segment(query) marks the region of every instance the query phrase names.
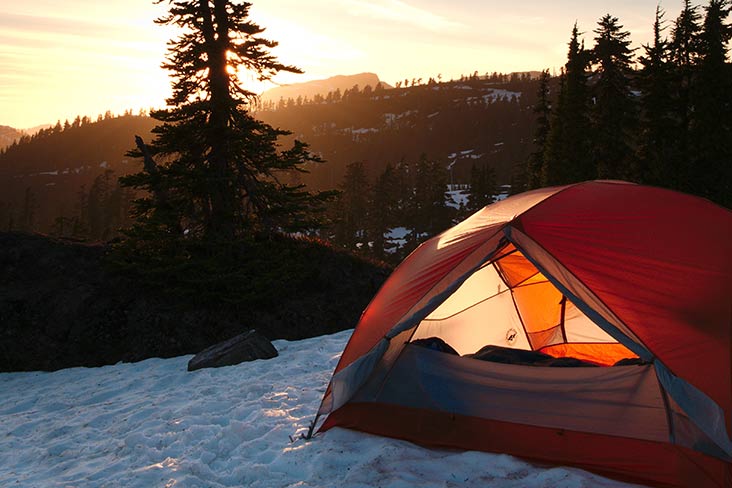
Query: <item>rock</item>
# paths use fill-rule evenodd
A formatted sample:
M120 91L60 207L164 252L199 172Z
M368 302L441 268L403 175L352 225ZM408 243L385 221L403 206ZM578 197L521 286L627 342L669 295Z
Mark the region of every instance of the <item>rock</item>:
M188 371L192 371L203 368L214 367L228 366L258 359L268 359L278 356L278 352L268 339L254 330L251 330L221 343L212 346L195 355L188 363Z

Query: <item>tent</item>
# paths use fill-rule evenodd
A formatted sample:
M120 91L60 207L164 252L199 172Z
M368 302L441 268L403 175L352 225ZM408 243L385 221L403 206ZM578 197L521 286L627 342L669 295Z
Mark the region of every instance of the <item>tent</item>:
M407 440L426 446L507 453L537 462L574 466L618 479L662 486L732 486L732 212L703 199L663 189L616 181L594 181L521 193L490 205L419 247L398 266L362 314L331 379L318 413L320 432L339 426ZM533 356L529 361L479 359L485 351Z

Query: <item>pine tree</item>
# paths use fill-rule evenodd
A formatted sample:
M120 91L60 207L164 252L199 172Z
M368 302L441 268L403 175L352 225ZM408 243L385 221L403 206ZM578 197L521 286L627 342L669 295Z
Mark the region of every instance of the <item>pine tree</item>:
M76 214L72 217L71 228L71 233L74 238L87 238L89 234L89 200L85 185L82 185L77 193L77 199L74 210Z
M436 161L428 159L426 155L422 154L414 166L414 184L409 207L411 234L409 240L412 248L427 238L435 235L449 227L451 222L450 209L447 205L447 169Z
M395 167L389 162L386 167L376 180L369 194L367 225L367 235L372 244L373 254L380 259L385 259L387 251L393 251L391 244L385 240L385 234L392 228L402 223L397 220L400 197L401 199L399 184Z
M590 58L588 52L580 42L578 28L575 23L569 45L568 58L560 83L559 93L544 156L544 166L542 170L542 186L564 184L593 179L596 173L589 156L591 144L591 127L589 117L588 67Z
M369 184L364 163L360 161L348 164L343 181L340 187L341 192L338 197L335 206L337 210L335 230L335 243L349 249L355 249L357 243L363 243L365 236L365 232L368 208L369 190Z
M640 98L641 108L639 138L639 180L644 183L679 189L679 183L676 179L679 172L680 161L677 156L676 122L674 116L674 107L672 91L673 81L673 67L671 63L671 50L668 41L662 37L664 13L659 5L656 10L653 32L654 30L653 44L642 46L646 54L639 59L642 67L638 73L638 84L641 93Z
M633 173L635 146L633 139L636 129L636 103L631 91L631 79L633 51L630 47L629 32L624 31L617 18L606 13L598 23L592 56L597 80L593 88L595 103L592 112L592 117L594 141L592 154L598 177L613 179L633 179Z
M281 64L268 50L278 44L259 36L265 30L248 19L251 4L229 0L170 0L169 14L157 20L157 24L178 26L184 33L171 42L167 59L163 66L172 73L172 95L167 101L169 108L152 112L152 117L162 122L153 131L156 137L149 146L138 141L138 148L130 154L145 158L145 171L122 179L126 186L146 190L148 195L136 203L137 226L127 234L131 240L160 239L185 239L203 242L229 242L239 237L260 234L268 235L281 230L292 231L318 225L319 220L313 217L329 194L311 194L301 185L288 185L280 179L290 171L304 171L304 164L320 160L308 152L305 144L296 140L290 149L280 151L277 139L290 133L255 119L248 110L256 95L243 87L239 76L240 69L254 72L260 80L267 80L280 71L299 73L297 68Z
M732 67L727 61L728 44L732 35L732 27L725 22L731 10L729 0L711 0L705 10L705 15L702 30L698 37L698 69L691 95L694 110L691 115L690 128L694 166L690 174L690 188L693 193L708 198L732 208L732 150L730 146L732 139Z
M109 201L111 193L113 189L112 178L113 170L106 170L104 173L96 177L91 186L89 191L87 203L88 207L88 219L89 237L93 239L101 239L105 240L110 236L111 230L111 223L109 220Z
M536 115L536 124L533 141L535 149L533 153L529 156L526 173L525 182L526 190L534 189L540 187L542 182L542 168L544 165L544 157L550 131L550 125L551 105L549 89L549 70L544 70L541 74L536 103L533 110Z
M680 163L677 172L678 189L684 191L692 191L689 182L693 172L692 153L690 145L690 132L693 107L691 99L691 94L699 53L700 16L697 7L691 5L690 0L685 0L683 9L675 21L673 26L671 40L672 60L674 68L674 89L670 92L674 99L675 115L677 122L677 127L674 135L677 142L677 156Z
M485 164L479 166L472 165L470 177L470 192L466 207L466 210L470 213L477 211L495 201L494 195L497 193L496 188L496 178L494 169Z

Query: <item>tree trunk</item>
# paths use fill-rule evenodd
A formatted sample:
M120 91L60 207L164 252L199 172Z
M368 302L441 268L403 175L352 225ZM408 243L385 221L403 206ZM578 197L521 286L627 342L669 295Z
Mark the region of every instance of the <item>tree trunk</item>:
M229 0L214 0L214 12L211 11L208 0L198 0L203 20L203 32L209 64L209 82L211 114L209 122L210 130L208 135L211 151L208 157L210 212L210 220L206 226L208 237L215 239L230 240L234 238L236 217L234 187L228 144L229 115L232 108L232 103L230 91L230 79L227 69L227 52L229 41L229 28L226 7Z

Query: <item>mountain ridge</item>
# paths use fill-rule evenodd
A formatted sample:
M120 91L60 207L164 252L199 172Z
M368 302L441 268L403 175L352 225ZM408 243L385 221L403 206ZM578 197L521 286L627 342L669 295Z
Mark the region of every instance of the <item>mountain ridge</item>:
M317 95L326 96L328 92L339 90L342 92L357 85L362 90L366 85L374 88L380 84L383 88L392 88L391 86L381 81L376 73L364 72L359 74L347 75L338 75L323 79L309 81L278 86L265 91L260 96L261 102L266 102L270 101L277 102L281 97L283 100L292 99L296 99L297 97L312 98Z

